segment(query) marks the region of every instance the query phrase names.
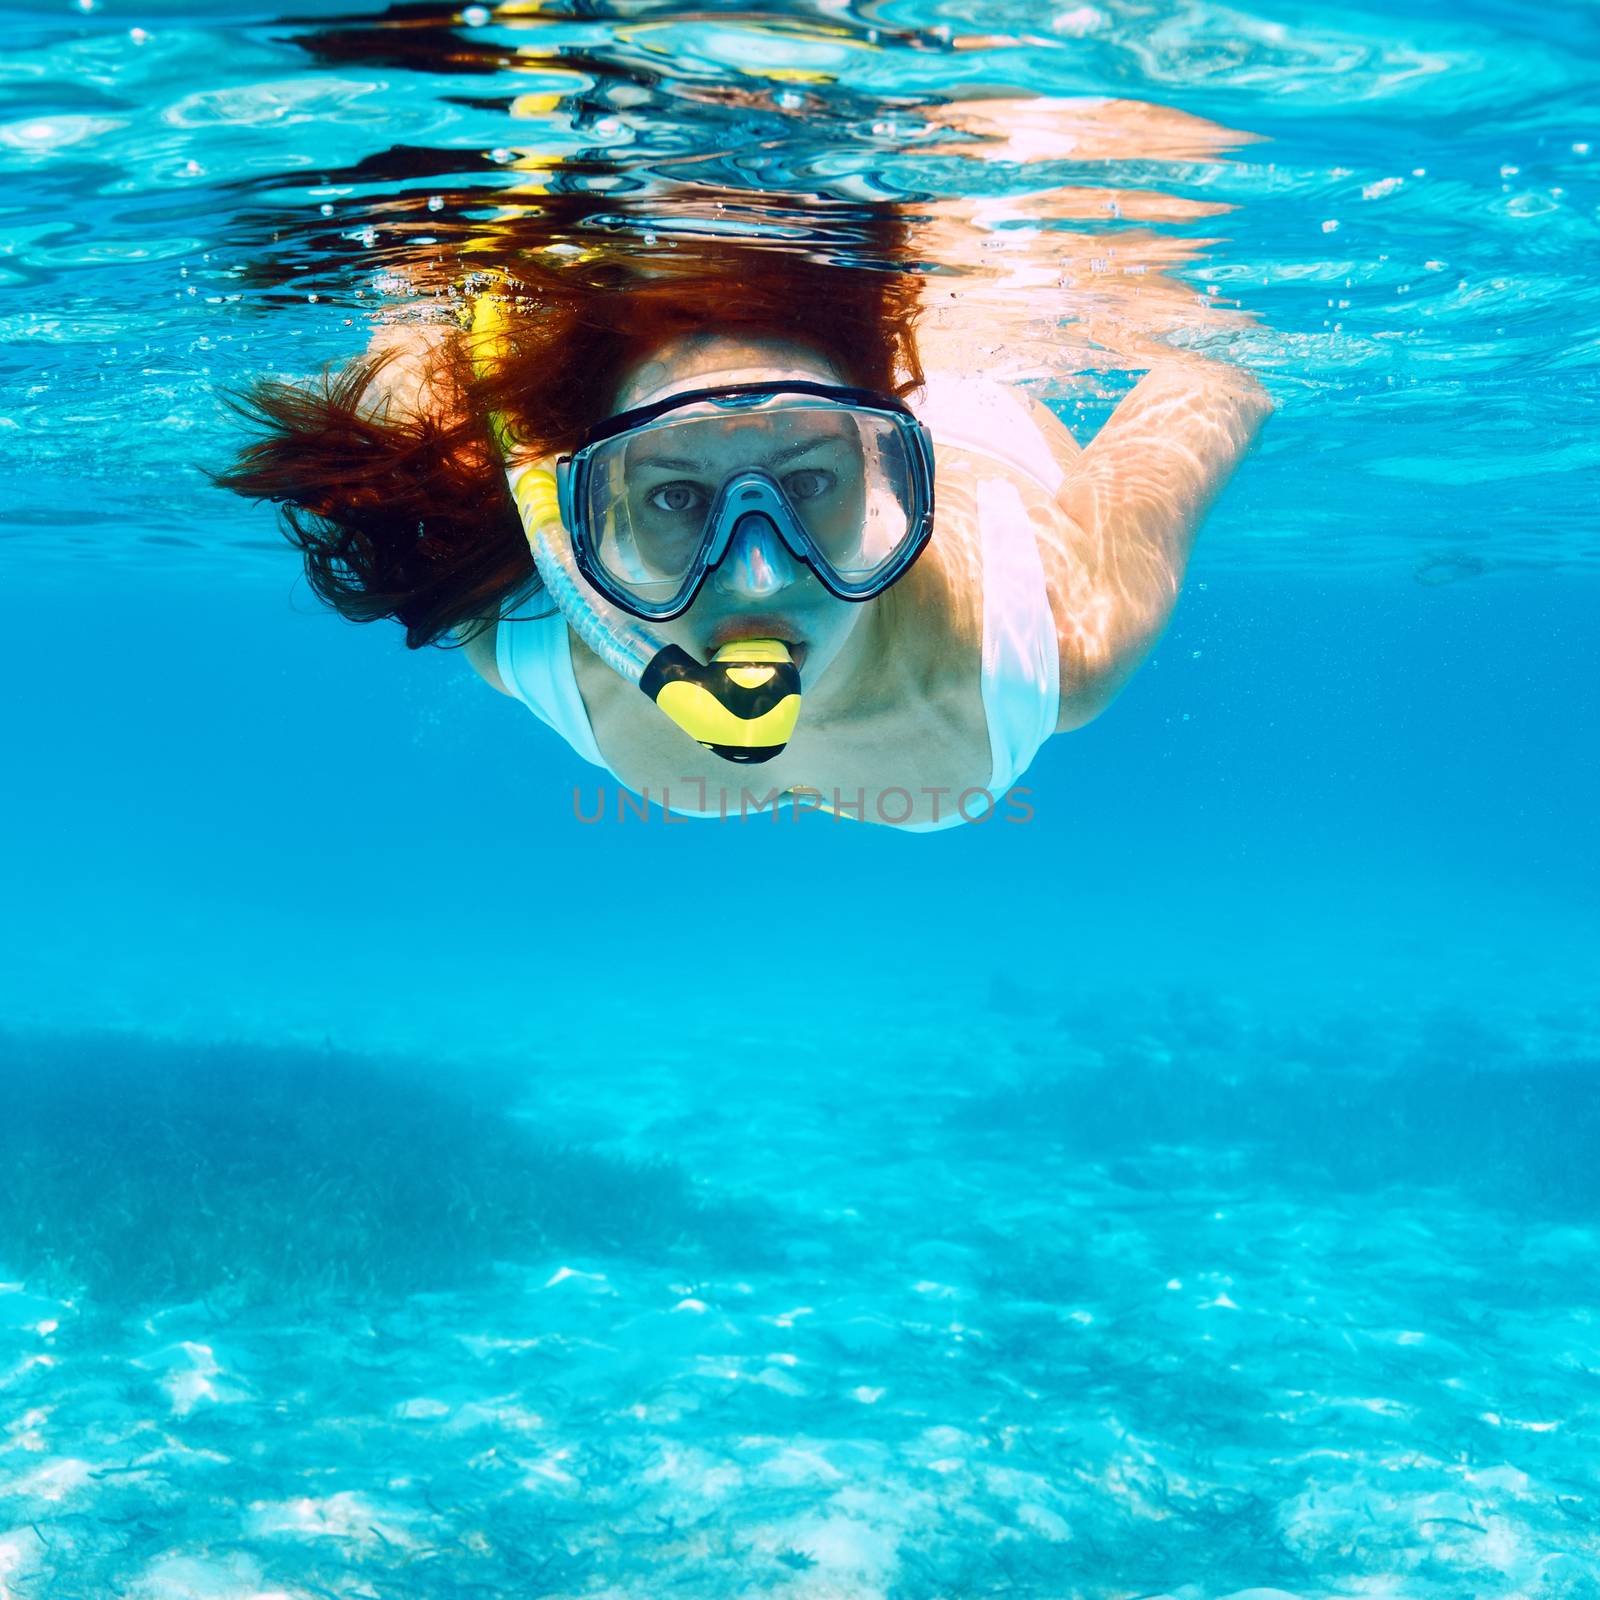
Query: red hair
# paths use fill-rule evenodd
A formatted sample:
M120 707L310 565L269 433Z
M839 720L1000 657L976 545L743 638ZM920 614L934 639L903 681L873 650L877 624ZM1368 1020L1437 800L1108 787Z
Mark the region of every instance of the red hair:
M530 597L541 587L503 477L488 417L504 414L519 442L551 454L571 449L587 428L611 412L624 373L669 340L699 332L778 336L816 349L854 386L903 395L923 382L914 337L919 282L904 262L904 220L888 207L810 207L795 215L844 235L850 248L828 256L763 240L672 234L656 195L652 213L665 247L597 249L582 225L604 197L555 195L494 254L493 269L510 280L516 299L492 373L475 373L465 338L440 338L422 382L434 405L420 416L371 401L388 356L368 354L306 386L264 380L232 400L257 434L213 480L222 487L282 506L285 535L301 551L312 591L351 621L398 620L412 649L435 643L463 624L497 618L508 599ZM568 235L589 241L580 255L556 256L548 241Z

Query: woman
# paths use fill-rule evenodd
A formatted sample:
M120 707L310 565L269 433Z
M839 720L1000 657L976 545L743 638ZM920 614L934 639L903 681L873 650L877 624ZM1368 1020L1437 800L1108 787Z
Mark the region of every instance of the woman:
M1048 736L1084 726L1111 702L1168 622L1198 523L1271 407L1246 375L1193 357L1158 359L1085 449L1047 408L996 382L921 370L915 325L943 279L885 270L897 242L886 234L844 261L703 239L676 255L517 252L455 324L382 329L367 357L319 392L264 384L251 407L268 430L219 481L242 493L283 501L316 591L351 618L398 617L413 648L453 635L489 684L523 703L629 788L688 814L736 816L776 797L858 819L927 832L990 816ZM804 695L792 734L737 743L670 712L672 697L617 656L616 639L695 678L724 645L749 646ZM750 715L770 731L772 694ZM542 586L560 606L525 607ZM741 683L770 670L748 665L731 672Z

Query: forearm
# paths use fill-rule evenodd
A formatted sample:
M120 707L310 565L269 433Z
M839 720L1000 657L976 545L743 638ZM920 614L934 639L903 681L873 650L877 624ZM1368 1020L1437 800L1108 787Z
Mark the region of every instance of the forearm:
M1114 697L1159 637L1170 618L1200 523L1273 408L1263 388L1249 375L1213 362L1182 359L1152 368L1071 467L1056 497L1063 515L1054 597L1063 646L1063 684L1072 684L1075 701L1063 694L1063 727L1087 721Z
M1114 596L1131 631L1161 627L1175 600L1199 524L1256 436L1272 405L1262 387L1246 374L1207 362L1203 369L1186 363L1151 369L1077 460L1061 486L1058 500L1079 537L1081 553L1097 589Z

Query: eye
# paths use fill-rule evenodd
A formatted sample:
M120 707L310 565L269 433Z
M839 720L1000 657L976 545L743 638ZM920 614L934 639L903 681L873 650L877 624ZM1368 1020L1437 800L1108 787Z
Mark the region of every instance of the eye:
M652 509L674 515L683 515L691 512L704 502L705 497L700 487L692 482L678 481L658 486L646 495L646 502Z
M837 481L835 473L825 469L810 468L799 470L786 476L783 481L786 490L792 499L799 501L814 499L830 491Z

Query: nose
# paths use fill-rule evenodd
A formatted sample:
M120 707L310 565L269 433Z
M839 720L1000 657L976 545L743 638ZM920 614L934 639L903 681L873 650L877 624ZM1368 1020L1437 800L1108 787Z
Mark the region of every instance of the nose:
M769 598L794 582L798 572L771 518L759 512L747 512L737 520L726 554L712 574L713 585L719 591L736 599L755 600Z

